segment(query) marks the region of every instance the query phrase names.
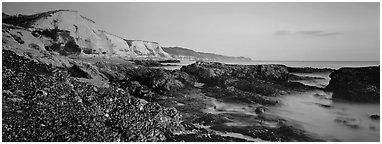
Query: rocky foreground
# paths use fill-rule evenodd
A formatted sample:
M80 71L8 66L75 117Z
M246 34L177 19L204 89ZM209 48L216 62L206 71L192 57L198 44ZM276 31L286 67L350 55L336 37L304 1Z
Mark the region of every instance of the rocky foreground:
M165 134L184 130L184 126L180 125L181 117L178 111L173 108L165 108L155 103L151 103L133 96L124 90L112 85L107 85L103 87L97 87L88 83L80 81L71 76L70 70L59 69L23 58L10 51L3 50L3 71L2 76L3 80L2 105L2 137L3 141L161 141L166 140Z
M292 75L284 65L230 65L226 64L200 61L187 66L183 66L180 70L169 70L150 68L150 65L141 65L144 61L131 62L127 61L114 63L107 60L69 59L68 66L57 66L45 61L35 59L18 54L15 49L3 49L3 70L2 74L3 82L2 112L3 116L2 125L3 141L322 141L281 118L267 113L267 107L280 104L277 97L288 94L320 89L312 86L307 86L290 80L308 78ZM363 68L358 73L348 69L339 69L331 74L332 81L327 89L332 90L336 94L343 89L333 86L347 86L343 84L334 84L358 77L354 86L369 84L375 89L360 89L378 91L379 86L375 85L377 80L372 77L379 73L379 67ZM242 105L257 114L225 113L220 110L225 105ZM354 90L346 92L356 93L356 87L350 87ZM245 117L246 121L236 121ZM51 61L57 61L54 59L44 60ZM344 78L348 74L353 74Z
M255 124L243 126L232 126L225 124L233 121L234 117L242 117L239 115L209 114L204 111L217 106L212 102L215 100L226 103L232 103L253 105L253 110L270 105L275 105L279 102L273 98L277 96L298 91L302 91L316 88L293 82L288 82L288 72L285 66L279 65L264 65L248 66L228 65L217 63L198 62L184 67L180 70L172 70L154 69L129 63L125 64L116 64L103 62L81 63L76 60L71 60L72 67L59 67L43 63L18 54L11 50L3 49L3 70L2 74L3 82L2 112L3 116L2 125L3 141L248 141L248 139L218 134L228 132L241 134L258 140L275 141L318 141L302 131L293 127L280 118L261 116L249 116L250 119L255 120ZM275 124L270 127L261 123L265 121L271 122Z

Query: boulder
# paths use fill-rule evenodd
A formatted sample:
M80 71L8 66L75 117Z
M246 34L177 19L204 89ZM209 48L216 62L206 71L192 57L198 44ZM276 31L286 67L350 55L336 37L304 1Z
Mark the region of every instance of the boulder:
M380 102L380 66L373 66L371 67L349 68L341 68L337 70L330 74L331 79L329 84L325 89L333 92L333 98L339 98L353 101L364 102Z

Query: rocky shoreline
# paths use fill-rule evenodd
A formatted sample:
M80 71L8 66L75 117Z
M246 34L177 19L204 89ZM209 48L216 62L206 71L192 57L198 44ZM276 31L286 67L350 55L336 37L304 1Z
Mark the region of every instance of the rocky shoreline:
M147 63L147 61L117 63L84 59L69 59L70 66L66 67L51 65L53 59L44 59L47 61L39 61L26 57L11 49L3 49L3 141L323 141L297 128L282 118L267 114L267 106L279 105L278 97L288 94L316 90L321 88L305 85L290 80L303 79L317 79L313 77L303 77L291 74L285 65L234 65L199 61L190 65L184 66L179 70L154 69L149 65L140 65L136 63ZM358 69L341 69L334 71L331 75L332 80L327 88L337 94L336 83L355 77L359 78L356 82L376 84L376 73L379 73L379 67L363 68L357 73ZM247 114L239 109L249 110L257 113L261 107L261 114ZM235 107L239 105L238 109L227 111L227 107ZM237 121L245 116L250 122Z
M95 28L95 22L81 15L77 11L65 10L57 10L30 15L3 16L2 65L2 141L7 142L76 142L80 141L95 142L164 141L170 142L189 141L215 142L268 141L324 141L291 122L270 112L269 107L281 105L280 97L316 90L326 90L334 93L333 97L357 101L379 102L379 67L330 69L305 67L301 68L275 64L261 65L237 65L199 61L176 70L166 70L157 67L169 66L181 62L176 59L233 60L251 60L243 57L230 57L214 54L197 52L182 48L165 48L170 54L165 52L157 42L138 40L128 40ZM296 73L331 73L331 81L327 88L304 85L297 80L320 80L320 77L300 76ZM374 114L369 117L374 120L379 120L379 115Z
M59 67L50 65L19 55L11 50L3 49L3 141L189 141L248 141L248 139L224 135L220 133L234 133L244 135L254 139L270 141L316 141L318 140L291 126L281 118L252 116L253 121L276 123L270 127L260 124L243 126L227 126L227 123L234 122L233 118L241 115L223 114L209 114L204 111L217 106L210 99L215 99L223 103L244 104L253 105L252 109L259 107L278 104L276 97L288 93L316 89L298 83L288 82L289 73L283 65L264 65L250 66L230 65L208 62L198 62L184 67L180 70L172 70L154 69L138 65L105 63L97 62L88 64L72 59L73 67ZM103 84L96 84L103 81Z

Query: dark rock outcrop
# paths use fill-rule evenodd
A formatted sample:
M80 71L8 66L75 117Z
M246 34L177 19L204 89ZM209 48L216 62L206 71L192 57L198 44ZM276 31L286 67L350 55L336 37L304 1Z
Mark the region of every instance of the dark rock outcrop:
M252 103L257 103L269 105L276 104L277 101L272 100L268 97L278 95L287 91L292 91L296 90L299 91L309 89L313 89L312 87L306 86L296 82L288 82L289 74L285 65L231 65L219 63L198 61L198 62L187 66L183 66L180 70L196 77L198 81L205 84L203 91L209 96L221 99L227 102Z
M333 98L338 98L355 101L364 102L380 102L380 66L372 66L374 67L351 68L341 68L330 74L331 79L329 84L326 89L333 92Z
M162 63L180 63L180 60L171 59L169 60L160 60L157 62Z
M210 94L222 93L219 97L226 96L230 97L235 95L239 95L238 92L243 97L235 100L251 101L258 102L263 102L268 103L266 99L260 96L269 96L276 95L278 91L274 83L281 82L286 82L288 78L288 72L285 66L281 65L228 65L220 63L198 61L198 62L187 66L183 66L180 70L195 76L200 82L205 83L205 92L213 92ZM224 97L225 99L229 97Z
M378 115L371 115L370 118L374 120L379 120L380 118L380 116Z
M159 98L160 94L167 94L168 92L172 92L180 90L187 87L194 87L195 79L194 77L184 72L177 70L172 71L168 70L160 69L152 69L144 67L137 68L129 68L124 71L125 78L118 80L111 81L115 84L119 85L120 88L127 90L132 94L136 96L144 99L150 101L154 101Z
M282 65L272 65L274 64L266 65L231 65L219 63L199 61L195 63L187 66L184 66L180 69L190 74L197 75L200 79L209 83L219 83L224 82L221 80L226 80L234 77L242 79L254 80L258 79L262 80L279 81L286 81L288 78L288 72L286 66Z
M183 72L179 71L175 72L167 70L159 69L138 68L136 69L129 69L127 72L127 77L130 80L138 81L138 82L147 86L155 90L169 91L176 90L183 88L185 84L193 85L193 78L191 77L187 74Z

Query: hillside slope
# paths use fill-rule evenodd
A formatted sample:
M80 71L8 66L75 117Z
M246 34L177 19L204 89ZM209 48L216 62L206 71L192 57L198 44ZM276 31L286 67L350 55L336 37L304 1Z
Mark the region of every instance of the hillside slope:
M162 47L163 50L167 53L171 55L171 57L182 60L196 60L215 61L251 61L251 59L246 57L233 57L216 54L210 53L197 52L193 50L185 48L179 47Z

